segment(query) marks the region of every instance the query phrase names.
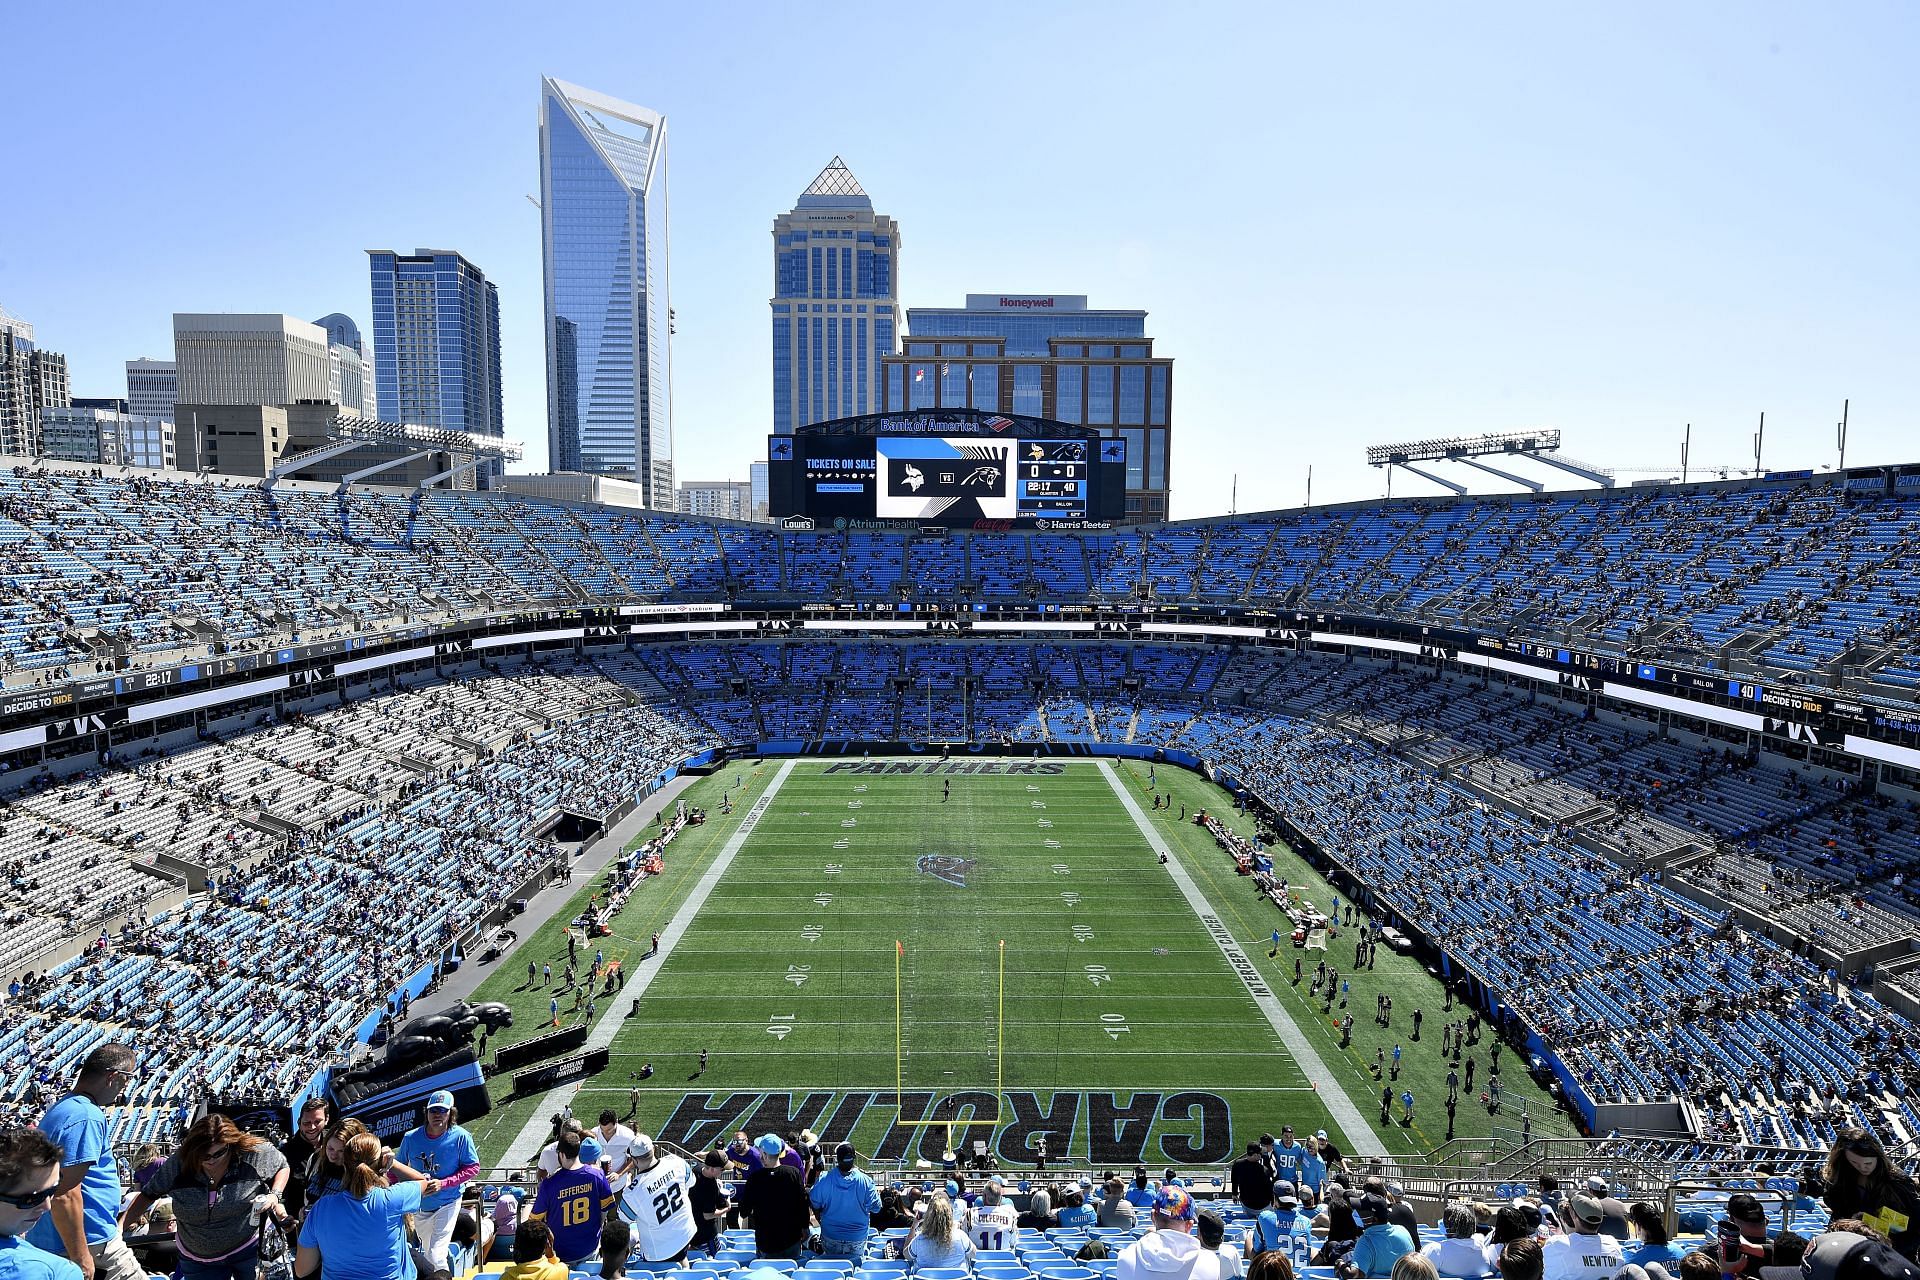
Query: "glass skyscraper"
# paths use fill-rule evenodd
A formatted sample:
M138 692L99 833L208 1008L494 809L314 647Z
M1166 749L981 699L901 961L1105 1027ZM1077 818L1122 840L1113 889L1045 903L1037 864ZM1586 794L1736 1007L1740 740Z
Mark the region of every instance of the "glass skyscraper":
M547 77L542 83L540 118L541 199L551 468L630 476L640 485L646 507L671 510L676 506L673 459L668 248L667 134L665 117L656 112Z
M899 326L899 226L890 218L875 214L870 197L837 155L800 196L793 211L776 216L773 229L776 291L771 301L774 431L780 435L814 422L875 412L881 409L880 358L893 353Z
M503 435L498 291L477 267L455 251L418 249L411 256L388 251L369 251L372 288L376 417L383 421L416 424L491 436Z

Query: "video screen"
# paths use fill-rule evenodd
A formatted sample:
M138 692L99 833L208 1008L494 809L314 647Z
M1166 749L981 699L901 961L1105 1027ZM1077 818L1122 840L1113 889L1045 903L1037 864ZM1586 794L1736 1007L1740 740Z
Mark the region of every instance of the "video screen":
M942 434L810 435L769 438L769 498L776 516L797 516L843 527L858 527L864 522L906 528L918 526L981 527L981 521L1004 527L1078 527L1089 522L1110 523L1120 514L1124 499L1126 442L1118 438L1067 439L981 433L976 435Z
M1087 441L1015 439L879 437L876 441L876 460L881 486L876 498L876 515L883 519L908 519L944 522L959 519L1085 518L1090 469Z

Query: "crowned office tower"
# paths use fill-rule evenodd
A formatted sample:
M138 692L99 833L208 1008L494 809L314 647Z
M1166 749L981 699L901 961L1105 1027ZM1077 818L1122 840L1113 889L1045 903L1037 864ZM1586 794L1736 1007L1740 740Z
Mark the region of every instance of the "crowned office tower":
M369 250L378 418L382 421L423 425L490 436L503 435L498 290L477 267L455 251L418 249L412 256L385 250Z
M540 107L541 202L551 468L631 477L639 484L646 507L671 510L676 506L673 461L668 244L667 129L662 114L546 77Z
M772 302L774 433L779 434L816 422L882 410L881 357L894 353L899 324L898 285L899 226L890 218L875 214L870 198L840 157L835 156L799 197L794 210L774 218L775 292Z

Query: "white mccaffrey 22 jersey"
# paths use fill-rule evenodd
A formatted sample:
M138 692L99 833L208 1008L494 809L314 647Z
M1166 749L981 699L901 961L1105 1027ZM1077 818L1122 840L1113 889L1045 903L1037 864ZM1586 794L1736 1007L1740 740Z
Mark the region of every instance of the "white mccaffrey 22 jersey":
M976 1203L972 1211L969 1233L977 1249L981 1251L1004 1251L1013 1249L1017 1230L1017 1212L1013 1206L1003 1201L999 1204L990 1206L984 1203Z
M687 1162L676 1155L663 1153L649 1170L634 1173L621 1201L624 1215L630 1220L640 1256L649 1262L673 1259L689 1245L696 1231L690 1196L695 1176Z

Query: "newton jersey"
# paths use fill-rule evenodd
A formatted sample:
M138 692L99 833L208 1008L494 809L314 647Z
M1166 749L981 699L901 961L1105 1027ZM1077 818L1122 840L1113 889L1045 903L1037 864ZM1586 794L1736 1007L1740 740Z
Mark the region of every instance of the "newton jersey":
M690 1197L695 1176L685 1160L675 1155L661 1154L656 1163L643 1173L635 1171L621 1201L623 1214L630 1219L640 1257L653 1263L675 1259L688 1247L695 1233L695 1221Z

